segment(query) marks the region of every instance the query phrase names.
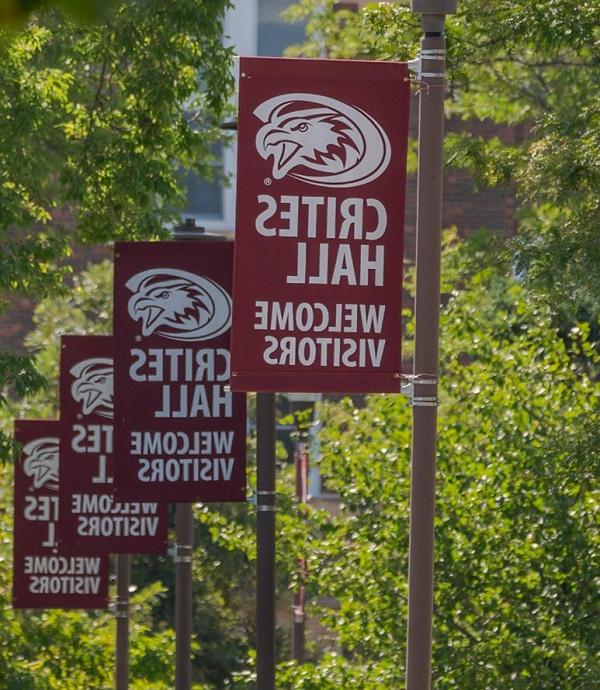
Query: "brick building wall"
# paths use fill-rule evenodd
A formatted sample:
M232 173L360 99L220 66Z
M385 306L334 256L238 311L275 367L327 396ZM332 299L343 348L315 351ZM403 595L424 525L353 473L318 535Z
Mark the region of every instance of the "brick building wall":
M9 301L9 308L0 314L0 348L10 348L22 352L26 351L23 342L28 333L34 328L33 317L36 302L24 296L10 296ZM90 264L112 257L112 250L105 246L94 245L75 247L70 264L72 265L74 274L80 273Z

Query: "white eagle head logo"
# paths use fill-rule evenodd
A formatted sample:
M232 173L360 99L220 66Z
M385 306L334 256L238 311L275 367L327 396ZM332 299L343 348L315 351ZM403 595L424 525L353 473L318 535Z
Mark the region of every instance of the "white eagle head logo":
M169 339L189 341L199 341L212 339L227 331L231 325L231 315L232 303L229 294L212 279L176 269L166 268L158 268L141 272L132 277L125 286L134 293L128 303L128 312L132 319L142 321L142 335L147 336L155 333Z
M112 358L91 358L81 361L70 369L70 373L75 379L71 387L71 393L75 401L82 403L82 415L89 415L93 413L111 419L113 418L114 371Z
M259 154L263 159L273 158L272 175L277 181L287 175L304 182L326 187L343 188L363 185L379 177L385 170L390 162L391 150L389 139L380 124L363 110L326 96L303 93L288 93L269 99L256 108L254 113L264 124L257 132L256 147Z
M58 490L59 475L59 439L55 437L43 437L29 442L23 446L23 452L24 456L23 469L25 474L32 479L32 484L35 489L40 489L45 486L50 489L54 490Z

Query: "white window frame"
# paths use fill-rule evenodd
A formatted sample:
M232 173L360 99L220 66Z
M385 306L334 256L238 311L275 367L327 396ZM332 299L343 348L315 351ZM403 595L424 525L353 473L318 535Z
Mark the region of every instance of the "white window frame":
M258 0L237 0L235 6L228 9L225 16L224 25L224 42L226 46L232 46L237 55L256 55L258 39ZM237 143L234 135L232 144L223 148L223 172L228 182L221 187L223 214L221 218L210 218L200 214L184 212L185 218L194 218L197 224L203 227L208 231L226 235L233 235L235 228L236 176L237 164ZM234 66L237 82L239 63L236 59ZM235 96L237 100L237 88Z

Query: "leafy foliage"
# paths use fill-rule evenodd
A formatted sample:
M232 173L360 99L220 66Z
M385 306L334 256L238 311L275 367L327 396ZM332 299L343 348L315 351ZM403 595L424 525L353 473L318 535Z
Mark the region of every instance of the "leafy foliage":
M180 169L192 169L203 176L211 176L212 144L223 137L219 125L224 119L233 84L230 49L222 47L222 20L229 0L183 0L174 4L163 0L122 1L115 4L100 23L79 25L56 10L39 11L22 27L0 27L0 262L0 291L6 296L22 294L39 299L61 293L70 270L68 261L75 242L105 243L117 239L146 239L164 236L167 224L176 219L184 198ZM33 393L40 380L22 378ZM28 359L14 360L19 366L28 367ZM0 376L0 390L9 382Z
M599 77L598 24L600 13L597 2L586 2L575 5L567 0L547 0L541 3L519 2L502 2L489 5L473 0L461 3L462 11L449 25L452 62L452 111L463 117L488 117L499 123L520 124L522 139L520 157L508 152L501 163L503 167L512 160L512 178L523 212L515 247L521 268L533 286L574 319L598 314L600 284L595 278L600 246L598 238L598 150L600 131L597 114Z
M108 9L113 5L112 0L0 0L0 24L7 23L18 23L27 20L33 11L44 9L49 5L53 5L64 10L80 20L88 21L93 20L98 20L105 17Z
M2 165L4 171L1 227L26 226L33 222L48 223L60 208L68 206L76 213L78 236L87 241L146 238L160 233L164 223L176 216L172 206L182 199L182 191L177 184L177 166L182 164L208 174L211 143L220 136L219 124L232 86L229 51L221 46L221 26L226 0L208 3L192 0L173 4L155 0L148 2L124 2L117 5L107 23L81 27L52 12L39 16L21 31L2 29L0 45L1 54L0 89L4 94L0 134Z
M600 359L598 347L589 340L589 327L583 322L565 336L553 325L551 309L536 302L521 283L506 277L506 268L481 237L448 250L444 273L463 286L449 293L442 318L442 399L439 428L434 671L436 686L445 690L469 687L486 690L504 687L541 690L590 688L600 671L597 588L600 571L600 543L598 539L600 455L598 451L600 387L596 381ZM340 516L325 516L319 511L305 510L294 536L296 548L309 555L308 568L314 615L335 632L346 655L327 654L314 666L281 665L278 688L403 688L406 626L410 432L411 411L402 396L369 396L366 408L356 408L350 400L327 407L320 465L329 487L339 492L342 503ZM318 603L326 595L340 603L332 609ZM239 687L252 687L250 678L240 678Z
M46 381L35 368L32 357L15 355L7 351L0 351L0 380L5 381L6 385L12 389L17 396L22 396L33 391L40 391L46 389ZM0 430L0 457L12 457L13 441L9 433ZM0 405L8 405L8 398L0 393Z

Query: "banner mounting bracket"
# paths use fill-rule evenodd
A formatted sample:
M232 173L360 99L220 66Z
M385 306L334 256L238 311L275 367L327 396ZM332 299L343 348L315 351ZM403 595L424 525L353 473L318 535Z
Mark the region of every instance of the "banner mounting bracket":
M402 375L405 382L401 384L401 394L408 396L410 407L436 407L440 404L437 394L437 390L438 378L432 375ZM437 395L415 395L415 387L429 385L437 387L432 391Z

